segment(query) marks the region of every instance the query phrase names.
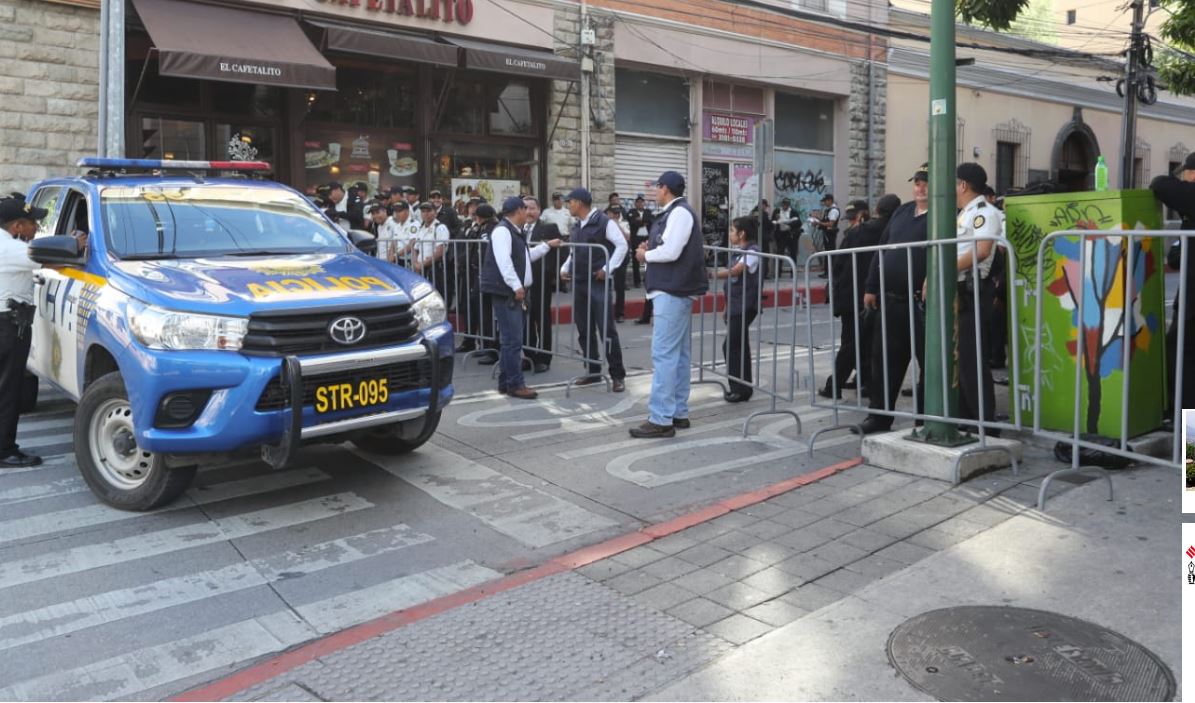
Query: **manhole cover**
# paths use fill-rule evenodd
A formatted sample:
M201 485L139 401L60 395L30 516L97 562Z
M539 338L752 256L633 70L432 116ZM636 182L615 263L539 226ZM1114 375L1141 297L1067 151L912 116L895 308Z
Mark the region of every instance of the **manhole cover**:
M1039 610L989 606L967 606L930 611L906 621L894 630L888 642L888 659L902 675L923 692L945 701L1166 701L1174 698L1176 686L1172 673L1152 652L1119 634L1085 621Z

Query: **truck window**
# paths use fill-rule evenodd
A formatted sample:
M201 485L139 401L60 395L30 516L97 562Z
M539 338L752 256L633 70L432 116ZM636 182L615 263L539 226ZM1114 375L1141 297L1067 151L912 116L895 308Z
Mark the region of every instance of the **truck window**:
M264 254L340 253L348 250L348 243L342 235L329 225L314 206L297 194L278 188L213 185L193 186L159 186L110 187L102 192L101 210L109 249L121 259L188 258Z
M54 235L56 224L59 217L62 198L63 188L59 186L48 186L40 189L33 195L32 206L46 209L49 213L39 224L39 228L35 238Z

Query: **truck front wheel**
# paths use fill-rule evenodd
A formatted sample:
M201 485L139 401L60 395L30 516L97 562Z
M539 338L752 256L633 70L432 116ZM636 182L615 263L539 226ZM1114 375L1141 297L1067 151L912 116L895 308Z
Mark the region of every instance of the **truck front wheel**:
M96 496L113 507L133 511L148 511L171 502L191 486L196 470L195 466L168 468L164 456L142 450L137 446L131 407L120 372L111 372L99 378L86 389L79 403L74 424L74 436L77 462L84 479Z
M438 426L441 414L437 411L431 419L430 431L421 436L424 426L424 418L391 425L382 426L363 431L363 433L352 439L353 444L364 451L387 456L395 456L409 453L426 443Z

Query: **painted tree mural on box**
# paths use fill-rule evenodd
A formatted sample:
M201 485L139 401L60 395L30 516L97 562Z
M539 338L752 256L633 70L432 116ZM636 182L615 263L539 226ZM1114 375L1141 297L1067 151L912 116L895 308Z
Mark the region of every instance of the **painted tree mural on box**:
M1075 335L1067 344L1068 353L1079 363L1080 343L1082 347L1081 363L1087 384L1087 432L1097 435L1102 399L1102 380L1123 369L1125 329L1127 324L1131 358L1148 350L1160 327L1160 320L1155 313L1143 313L1141 293L1147 279L1156 272L1158 264L1150 248L1142 246L1142 239L1135 240L1130 253L1128 237L1108 235L1091 237L1085 241L1085 257L1078 239L1062 238L1055 240L1054 250L1056 257L1047 290L1058 299L1063 308L1071 312ZM1106 229L1108 218L1094 206L1088 206L1082 215L1071 220L1067 227L1073 229ZM1133 293L1132 300L1125 301L1127 290L1126 271L1131 271ZM1079 308L1079 295L1083 297L1082 320ZM1069 213L1058 219L1070 219Z

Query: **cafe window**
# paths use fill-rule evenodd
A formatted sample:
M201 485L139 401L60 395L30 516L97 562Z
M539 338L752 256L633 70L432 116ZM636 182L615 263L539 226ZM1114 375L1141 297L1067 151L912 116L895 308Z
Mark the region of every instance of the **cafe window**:
M485 128L487 107L485 82L479 79L449 76L442 76L435 86L433 95L444 95L437 116L437 131L458 134L483 134Z
M190 160L204 160L208 158L206 149L205 126L203 121L174 119L158 117L143 117L140 121L141 150L139 158Z
M534 126L531 89L525 81L509 80L500 86L495 86L495 99L489 116L490 134L525 136L534 136Z
M617 128L619 132L688 138L690 134L690 89L686 80L681 77L626 69L616 69L616 84L615 93L618 97Z
M802 95L783 93L777 93L775 97L775 143L777 147L829 152L834 151L834 101Z
M242 115L261 118L272 118L279 115L282 91L276 87L248 84L211 81L210 85L212 110L217 113L233 115Z
M503 198L533 192L539 181L539 148L528 146L493 144L453 140L435 140L432 146L433 179L432 186L447 192L451 189L454 201L466 201L474 192L492 203L500 203Z
M159 105L168 105L175 109L198 109L202 107L202 92L203 82L196 79L159 76L156 56L144 59L130 60L127 65L126 76L126 94L131 102Z
M223 159L234 161L265 161L273 163L276 155L275 148L274 130L270 128L226 123L217 123L215 136L218 152Z
M310 108L307 119L311 121L390 129L413 129L415 125L415 107L417 87L415 73L387 72L341 65L337 71L337 91L312 91L308 96Z

